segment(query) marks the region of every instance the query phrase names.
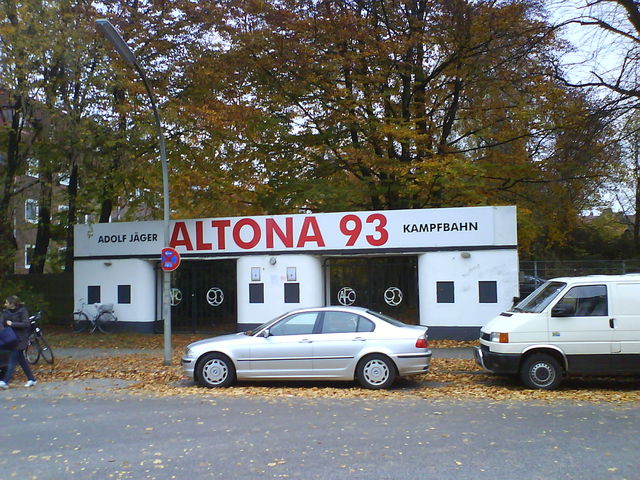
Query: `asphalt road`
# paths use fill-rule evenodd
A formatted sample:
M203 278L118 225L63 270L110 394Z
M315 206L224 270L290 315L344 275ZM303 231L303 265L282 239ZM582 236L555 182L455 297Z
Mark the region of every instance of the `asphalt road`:
M0 392L0 408L3 420L0 429L0 479L65 479L251 479L448 480L483 479L526 480L530 479L635 480L640 478L639 446L640 414L636 405L581 404L568 402L548 405L517 402L467 401L316 399L212 396L168 397L131 396L116 389L124 383L100 380L42 385L35 389L14 388Z

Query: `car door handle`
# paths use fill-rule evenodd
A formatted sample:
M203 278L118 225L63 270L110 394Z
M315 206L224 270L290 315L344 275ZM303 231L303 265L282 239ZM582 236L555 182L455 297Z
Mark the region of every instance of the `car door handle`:
M361 337L356 337L352 340L355 341L365 341L365 338Z
M610 328L615 328L614 320L615 320L614 318L610 318L609 320L609 324Z
M302 343L313 343L313 341L309 339L303 339L299 342Z

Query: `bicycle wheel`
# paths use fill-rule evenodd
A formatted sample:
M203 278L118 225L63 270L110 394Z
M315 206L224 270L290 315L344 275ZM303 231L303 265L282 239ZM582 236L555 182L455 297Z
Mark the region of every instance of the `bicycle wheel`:
M88 316L83 312L74 312L73 315L72 326L73 332L78 333L83 331L89 327L90 323Z
M102 312L98 317L96 321L98 329L103 333L111 333L115 330L116 324L117 319L113 313L109 312Z
M53 364L54 360L54 356L53 352L48 343L43 337L36 337L36 343L38 347L39 356L43 358L49 364Z
M40 357L40 349L37 343L37 338L32 336L29 340L28 344L25 350L25 356L29 364L36 364Z

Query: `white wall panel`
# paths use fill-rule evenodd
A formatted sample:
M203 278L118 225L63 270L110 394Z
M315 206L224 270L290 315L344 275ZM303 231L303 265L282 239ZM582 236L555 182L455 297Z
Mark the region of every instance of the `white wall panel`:
M323 304L322 261L317 257L309 255L275 255L273 256L251 256L241 257L237 260L238 318L238 324L256 324L265 322L283 313L297 308L319 306ZM300 283L300 303L284 303L284 283ZM249 303L249 283L262 283L264 287L264 303ZM289 267L296 267L296 282L287 281L287 271ZM251 268L260 268L260 282L252 281Z
M116 314L120 320L128 322L151 322L155 320L155 274L153 262L136 259L114 259L112 260L77 260L74 265L74 289L75 309L79 308L80 301L87 302L87 286L100 286L101 298L101 303L113 303ZM118 304L118 285L131 285L131 304Z
M454 327L465 326L481 326L493 317L511 306L514 297L518 295L518 259L516 250L478 250L468 251L431 252L420 255L418 262L420 301L420 321L421 325ZM480 303L478 281L497 281L497 303ZM454 281L454 303L436 303L436 284L445 281Z

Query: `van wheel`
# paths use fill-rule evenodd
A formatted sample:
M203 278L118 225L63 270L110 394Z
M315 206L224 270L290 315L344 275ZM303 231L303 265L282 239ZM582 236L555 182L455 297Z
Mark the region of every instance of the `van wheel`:
M521 379L527 388L536 389L552 390L558 387L562 380L562 376L563 372L561 366L555 358L546 354L533 354L527 358L522 365L520 372Z

